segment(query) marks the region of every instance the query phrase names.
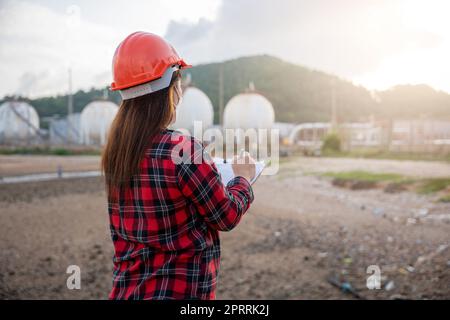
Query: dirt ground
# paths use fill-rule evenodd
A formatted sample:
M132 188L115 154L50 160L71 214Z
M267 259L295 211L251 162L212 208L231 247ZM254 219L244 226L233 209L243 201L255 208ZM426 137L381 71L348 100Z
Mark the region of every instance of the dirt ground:
M278 176L262 176L254 186L255 201L238 227L229 233L222 233L222 259L217 295L218 299L407 299L450 299L450 204L436 202L434 196L418 195L408 191L389 194L380 189L365 190L349 190L333 186L329 180L309 174L318 170L337 171L362 168L366 170L385 172L390 168L395 172L411 176L450 176L450 163L373 160L330 159L300 158L284 161ZM106 205L101 178L85 178L16 184L0 184L0 299L106 299L111 286L112 246L109 234ZM78 265L81 269L81 290L68 290L66 286L66 270L69 265ZM381 270L381 290L370 290L366 288L367 267L376 264ZM328 278L336 279L357 293L358 297L329 283ZM16 165L15 174L20 173L20 166ZM0 164L10 161L0 158ZM33 166L25 161L25 167Z
M449 163L442 162L418 161L412 161L404 160L400 161L392 160L357 159L339 158L322 158L293 157L282 159L282 165L284 169L298 169L306 173L332 171L363 170L403 174L409 176L434 178L435 177L450 177L450 167ZM25 156L21 155L11 156L0 155L0 176L14 176L35 173L55 173L60 165L64 171L84 171L99 170L100 166L100 156L56 156L52 155L44 156Z
M47 155L49 156L31 155L27 156L21 155L16 155L12 156L8 155L0 155L0 177L23 175L35 173L53 173L57 171L59 166L65 171L88 171L99 170L100 168L99 156L59 156Z

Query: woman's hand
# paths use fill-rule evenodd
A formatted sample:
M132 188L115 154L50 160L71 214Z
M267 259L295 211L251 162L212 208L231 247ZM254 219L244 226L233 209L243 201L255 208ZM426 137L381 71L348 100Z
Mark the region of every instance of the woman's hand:
M256 172L255 163L254 159L250 156L248 152L240 152L242 153L238 156L234 156L232 163L232 168L235 175L236 176L241 176L245 178L246 180L250 182L255 176Z

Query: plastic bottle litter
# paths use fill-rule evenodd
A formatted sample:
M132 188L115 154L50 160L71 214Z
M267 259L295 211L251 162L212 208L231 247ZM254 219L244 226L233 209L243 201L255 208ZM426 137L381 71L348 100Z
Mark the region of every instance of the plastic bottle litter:
M395 287L394 280L393 282L392 280L388 282L385 286L385 290L390 291L394 289Z
M415 268L412 266L407 266L406 269L408 271L411 273L415 271Z

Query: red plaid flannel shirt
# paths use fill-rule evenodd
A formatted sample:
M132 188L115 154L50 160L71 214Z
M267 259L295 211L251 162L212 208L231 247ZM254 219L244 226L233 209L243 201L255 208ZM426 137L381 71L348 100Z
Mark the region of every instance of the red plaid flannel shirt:
M132 178L128 186L114 192L117 200L109 200L108 206L111 234L115 249L114 261L113 288L110 294L110 299L214 299L220 259L220 245L218 232L231 230L237 225L253 200L253 192L250 184L243 177L235 177L225 188L215 165L204 161L198 164L198 160L208 160L201 144L192 138L188 138L169 130L165 130L154 138L140 166L140 172ZM179 152L179 146L188 147L193 151L189 161L185 161L187 153L181 152L184 158L182 163L173 162L171 155L173 151Z

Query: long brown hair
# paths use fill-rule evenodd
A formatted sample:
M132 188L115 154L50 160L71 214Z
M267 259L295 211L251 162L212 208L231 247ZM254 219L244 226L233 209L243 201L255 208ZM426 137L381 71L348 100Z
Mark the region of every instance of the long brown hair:
M179 100L181 93L177 84L180 79L180 72L176 71L172 77L170 87L136 98L122 101L118 112L110 128L106 145L103 151L101 165L105 176L105 180L108 197L111 198L115 187L119 189L125 184L129 182L133 175L137 173L139 168L140 163L144 156L146 148L150 145L152 137L153 137L167 127L170 123L175 113L176 100Z

